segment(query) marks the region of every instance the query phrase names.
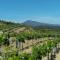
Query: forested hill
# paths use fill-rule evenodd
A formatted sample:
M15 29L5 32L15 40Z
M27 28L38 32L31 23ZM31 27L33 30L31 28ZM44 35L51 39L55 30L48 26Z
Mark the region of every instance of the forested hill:
M19 27L23 27L23 25L18 23L10 22L5 21L1 20L0 21L0 30L5 31L13 29Z

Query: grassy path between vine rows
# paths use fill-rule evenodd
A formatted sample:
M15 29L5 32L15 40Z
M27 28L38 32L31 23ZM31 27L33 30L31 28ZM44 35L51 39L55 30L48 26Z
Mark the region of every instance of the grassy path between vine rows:
M54 60L60 60L60 51L57 55L56 53L56 59Z
M43 56L42 60L48 60L47 57L48 56L44 57Z
M25 29L25 27L20 28L22 27L20 27L16 27L18 28L14 28L10 30L5 31L8 32L14 32L19 33Z
M28 44L27 48L25 48L27 47L23 48L23 53L26 52L27 53L31 53L32 49L33 46L35 45L39 46L37 45L43 45L41 44L48 42L46 41L50 39L48 38L40 38L40 39L36 41L37 40L33 40L36 42L32 44L34 45L29 45ZM23 44L23 46L24 46L24 45Z

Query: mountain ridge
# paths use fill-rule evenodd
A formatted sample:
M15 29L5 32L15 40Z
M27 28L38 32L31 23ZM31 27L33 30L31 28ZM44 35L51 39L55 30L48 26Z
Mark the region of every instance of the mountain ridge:
M26 21L21 24L24 24L26 26L30 26L36 28L60 28L60 25L54 24L43 23L35 21L29 20Z

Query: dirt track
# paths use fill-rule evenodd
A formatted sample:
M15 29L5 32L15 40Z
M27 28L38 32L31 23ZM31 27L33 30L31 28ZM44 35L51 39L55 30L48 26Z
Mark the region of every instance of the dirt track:
M56 55L56 59L54 60L60 60L60 52Z

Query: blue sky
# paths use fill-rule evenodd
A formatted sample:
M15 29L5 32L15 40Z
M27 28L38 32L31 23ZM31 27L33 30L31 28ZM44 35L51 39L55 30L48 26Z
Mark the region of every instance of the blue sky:
M22 22L26 20L32 20L46 23L56 24L60 24L60 0L0 0L0 19L11 21L18 22Z

